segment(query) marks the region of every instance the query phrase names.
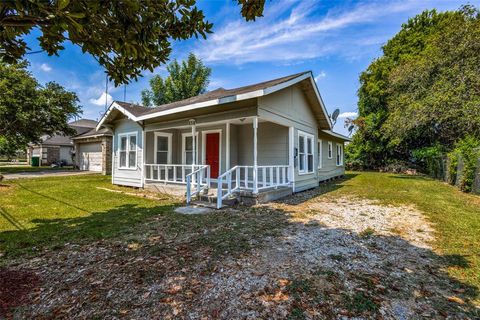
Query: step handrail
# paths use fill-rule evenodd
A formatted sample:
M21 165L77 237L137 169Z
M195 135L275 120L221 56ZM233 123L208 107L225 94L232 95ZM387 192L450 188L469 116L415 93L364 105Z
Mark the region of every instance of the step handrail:
M210 165L201 165L199 168L186 175L186 184L187 188L186 193L186 198L187 205L190 204L193 195L199 195L202 191L206 189L210 189L211 184L210 171ZM192 177L193 179L193 183L196 184L196 190L192 193L191 187L192 183ZM202 181L205 176L206 180L206 184L202 184ZM202 172L206 169L206 174L202 176Z
M232 178L232 173L237 170L240 166L234 166L217 177L217 209L220 209L222 206L222 201L236 190L240 187L237 184L234 189L231 188ZM223 194L223 180L226 176L227 180L227 192L224 196Z

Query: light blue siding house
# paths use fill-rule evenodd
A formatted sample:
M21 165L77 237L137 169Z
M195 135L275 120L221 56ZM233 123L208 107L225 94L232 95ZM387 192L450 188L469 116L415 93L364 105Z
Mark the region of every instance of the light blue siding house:
M266 201L318 186L319 182L344 175L343 148L348 138L333 132L331 122L311 72L305 72L285 77L234 89L217 89L192 98L152 108L148 108L124 102L114 101L100 121L97 128L108 128L113 132L112 180L114 184L138 187L146 187L159 184L183 186L189 203L193 198L209 194L219 208L227 199L236 198L246 202Z

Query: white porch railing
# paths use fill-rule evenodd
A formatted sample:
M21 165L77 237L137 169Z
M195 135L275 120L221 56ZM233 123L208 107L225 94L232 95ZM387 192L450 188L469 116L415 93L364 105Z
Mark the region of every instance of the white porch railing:
M186 177L186 188L187 186L186 193L186 201L189 205L192 197L196 195L198 196L203 190L209 190L211 182L210 179L210 165L202 165L197 169L190 173ZM191 189L193 185L193 190Z
M254 166L236 166L228 170L217 178L217 208L221 208L223 200L230 196L234 191L241 190L251 191L255 193L262 190L272 188L277 188L281 186L288 186L290 183L290 167L287 165L274 165L270 166L257 166L256 172ZM224 194L225 183L226 185L226 189Z
M190 164L145 164L145 181L152 182L168 183L181 184L186 184L187 182L186 178L188 174L192 173L192 165ZM195 171L206 166L202 165L193 165L193 171Z

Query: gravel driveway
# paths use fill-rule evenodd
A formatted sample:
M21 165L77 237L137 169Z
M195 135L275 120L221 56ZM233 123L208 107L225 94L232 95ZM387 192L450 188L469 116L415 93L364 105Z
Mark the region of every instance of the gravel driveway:
M286 201L254 208L258 213L274 211L289 217L279 236L267 236L253 249L240 256L226 254L216 259L203 250L188 247L189 239L185 238L175 246L176 239L150 247L149 251L136 250L154 240L137 240L135 247L118 241L111 243L105 241L79 246L67 244L63 249L48 253L18 266L34 272L42 278L42 284L32 297L32 303L17 312L16 316L29 318L70 317L74 315L79 318L190 319L453 319L473 319L480 310L470 303L466 294L467 288L448 276L444 269L444 261L430 246L435 237L432 227L422 214L413 207L394 207L355 198L336 198L320 197L304 202L305 193L291 197ZM202 259L187 263L182 259L191 255L202 255ZM205 226L200 234L207 234L213 230ZM231 215L242 215L242 211L229 210Z

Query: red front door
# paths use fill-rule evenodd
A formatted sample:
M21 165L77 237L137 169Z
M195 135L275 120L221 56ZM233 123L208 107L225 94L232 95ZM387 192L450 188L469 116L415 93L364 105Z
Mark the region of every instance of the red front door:
M219 174L219 153L220 137L220 133L207 133L206 136L206 164L210 166L211 178L217 178Z

